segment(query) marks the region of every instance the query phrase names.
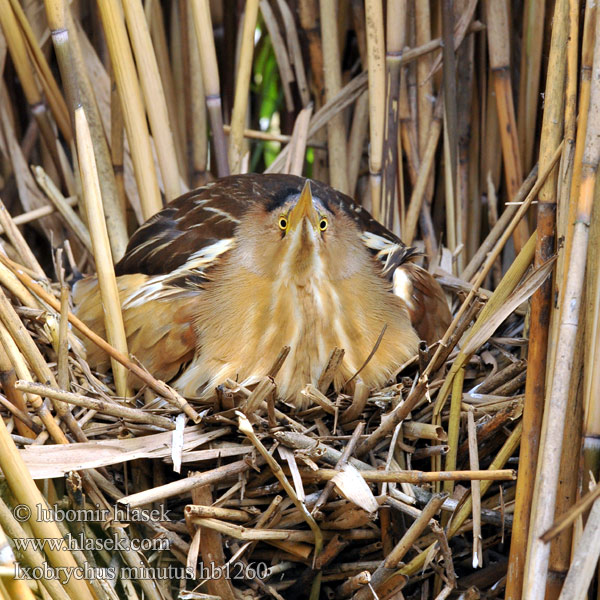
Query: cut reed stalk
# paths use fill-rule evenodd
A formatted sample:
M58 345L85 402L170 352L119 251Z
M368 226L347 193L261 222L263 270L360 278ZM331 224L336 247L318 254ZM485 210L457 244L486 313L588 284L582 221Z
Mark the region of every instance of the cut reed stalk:
M99 289L105 317L105 325L109 343L122 353L127 355L127 341L114 269L104 217L98 178L93 152L93 146L84 110L81 106L75 112L75 117L78 159L81 175L83 192L90 228L90 232L96 265ZM124 366L112 359L112 366L117 392L122 397L130 396L127 383L127 372Z
M504 166L509 199L511 200L516 196L522 181L522 171L513 101L510 65L510 28L506 0L486 0L486 22L488 29L489 56L495 93ZM516 252L518 253L529 237L527 222L522 219L517 228L513 238Z
M365 4L369 86L369 123L370 133L369 156L369 178L372 213L375 219L382 220L383 216L381 208L381 186L383 154L383 144L385 129L385 100L386 96L383 12L382 0L366 0Z
M143 217L147 219L162 208L162 204L146 120L146 114L124 22L118 4L113 0L99 0L98 5L119 93L131 155L134 166L134 172L140 197Z
M173 135L171 130L168 110L156 58L144 12L140 0L124 0L123 5L124 13L131 42L147 111L165 192L166 200L170 201L180 195L182 191Z
M406 44L406 23L407 13L405 0L399 2L388 0L387 7L386 40L386 95L385 136L383 144L383 171L381 201L382 212L381 216L382 222L391 230L399 231L395 224L400 222L396 185L398 170L398 118L402 52Z
M229 165L231 174L240 173L245 146L244 133L250 93L250 85L254 52L254 40L259 4L258 0L249 0L246 4L243 19L243 26L240 49L233 108L231 119L231 127L229 143Z
M211 125L215 155L216 169L219 177L228 175L229 171L226 142L223 130L222 108L219 75L213 34L209 0L194 0L191 4L194 25L200 54L205 95L207 108Z
M17 21L9 0L0 0L0 26L3 30L6 43L30 109L35 119L57 171L62 175L62 168L57 146L57 140L42 96L38 88L34 72L28 53L23 33Z
M338 3L333 0L320 0L321 33L322 45L323 49L325 98L326 102L331 100L342 89L342 79L339 46L339 38L336 8ZM347 145L344 115L341 111L327 123L329 179L333 187L347 194L349 190L348 186L347 165Z
M518 130L519 150L523 172L529 171L532 166L537 118L539 107L539 91L544 28L539 25L544 22L546 1L542 0L532 0L523 4L523 34L518 101Z

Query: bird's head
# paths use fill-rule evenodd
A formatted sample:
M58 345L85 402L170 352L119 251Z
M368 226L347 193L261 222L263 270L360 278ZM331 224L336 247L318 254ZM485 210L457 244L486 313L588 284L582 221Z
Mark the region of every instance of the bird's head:
M301 191L291 190L282 198L260 203L250 210L240 224L240 239L244 240L239 247L239 255L246 268L259 275L301 286L316 278L326 278L331 281L351 277L366 260L366 253L360 241L360 233L357 226L336 203L312 193L311 183L307 180Z

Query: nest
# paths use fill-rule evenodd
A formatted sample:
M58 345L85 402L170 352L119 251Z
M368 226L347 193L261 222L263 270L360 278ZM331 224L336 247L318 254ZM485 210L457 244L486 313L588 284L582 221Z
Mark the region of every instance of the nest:
M398 594L419 597L428 586L477 594L500 582L507 567L505 539L511 532L515 471L508 468L519 442L526 360L521 360L523 317L515 313L492 338L489 323L484 344L464 362L456 342L466 347L481 320L482 299L472 296L445 342L421 350L384 389L370 390L356 376L352 394L336 393L331 386L345 351L335 348L316 386L308 384L302 390L313 406L299 413L278 400L274 378L290 350L285 347L270 372L250 390L230 379L203 403L186 400L147 373L148 385L129 403L117 397L112 376L94 373L85 360L73 329L64 326L69 314L56 297L59 286L51 283L46 292L25 273L16 271L11 320L31 338L29 362L45 374L34 372L48 386L4 370L3 386L13 403L2 401L9 428L32 478L52 481L52 493L47 492L48 510L65 538L91 549L73 555L81 568L95 569L94 588L113 580L117 597L132 583L183 598L230 597L303 598L319 588L330 597L385 598ZM65 414L67 445L41 446L23 434L42 435L52 417L41 398L48 398L58 414ZM459 388L455 383L448 403L448 371L462 362ZM533 274L520 283L516 292L531 293ZM25 413L24 392L38 412L37 418ZM101 553L115 540L121 555ZM20 302L32 292L40 295L26 305ZM18 500L8 495L13 510ZM457 448L450 463L450 447Z

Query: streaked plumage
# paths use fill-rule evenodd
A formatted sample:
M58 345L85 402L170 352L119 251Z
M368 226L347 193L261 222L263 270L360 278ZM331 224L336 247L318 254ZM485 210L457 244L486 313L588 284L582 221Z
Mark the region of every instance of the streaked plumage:
M440 338L449 322L450 314L441 288L428 273L410 261L417 254L347 197L321 183L310 181L310 191L302 192L306 179L289 175L243 175L224 178L178 198L139 228L130 241L125 257L115 266L130 351L157 377L169 381L186 396L205 396L228 377L249 382L267 373L284 345L292 349L276 379L279 396L301 406L300 390L308 383L317 381L334 346L345 348L345 358L335 383L339 387L359 369L373 349L383 328L387 327L379 347L360 375L368 386L383 385L393 371L415 353L420 337L431 343ZM105 331L95 278L86 278L75 286L75 301L78 315L100 334ZM100 368L108 368L108 359L95 348L89 347L88 362Z

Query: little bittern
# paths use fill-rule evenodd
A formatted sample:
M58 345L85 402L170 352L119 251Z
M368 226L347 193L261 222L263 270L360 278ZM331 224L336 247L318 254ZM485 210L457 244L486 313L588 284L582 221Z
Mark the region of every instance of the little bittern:
M432 343L441 338L451 319L444 293L430 274L412 262L418 251L408 247L348 197L323 184L292 175L251 175L229 176L179 197L140 227L132 237L122 260L115 267L130 352L157 377L172 383L185 397L206 396L228 378L249 383L268 373L284 345L292 349L275 379L279 396L301 407L304 401L300 391L307 383L316 384L334 347L344 348L345 356L333 384L338 388L361 368L360 377L368 386L382 386L398 366L416 353L419 339ZM78 281L74 291L77 315L101 335L104 331L103 315L95 277ZM108 368L108 358L95 347L88 346L88 362L99 368Z

